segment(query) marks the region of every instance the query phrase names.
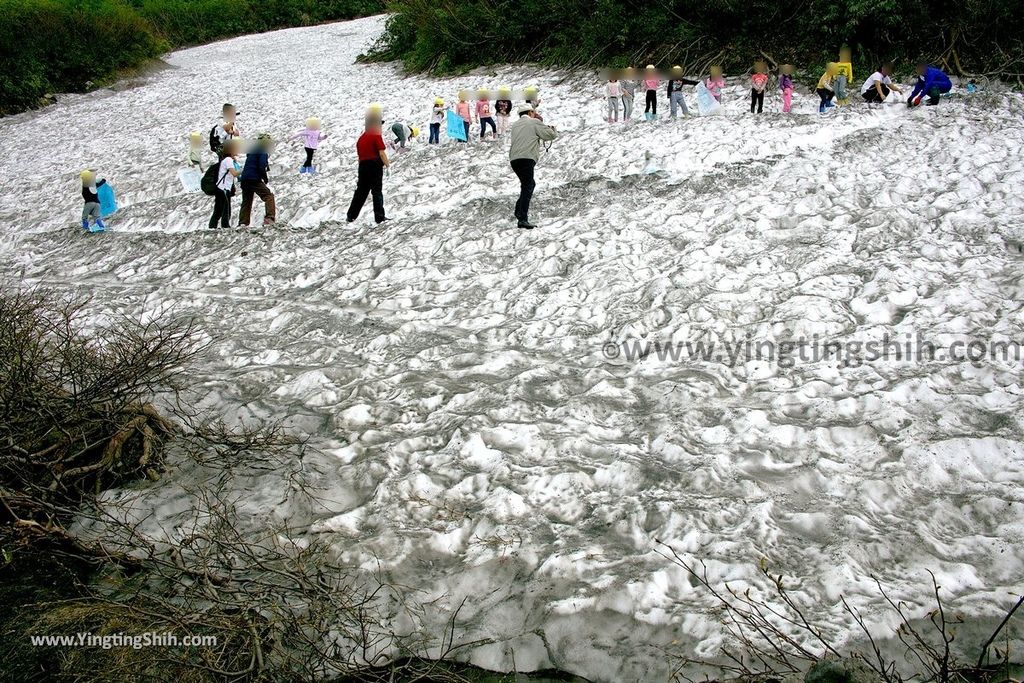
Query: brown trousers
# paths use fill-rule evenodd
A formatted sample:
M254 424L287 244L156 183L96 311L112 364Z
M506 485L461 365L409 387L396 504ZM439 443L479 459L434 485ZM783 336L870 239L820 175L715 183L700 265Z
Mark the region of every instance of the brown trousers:
M242 200L239 216L239 225L249 225L254 195L258 195L265 205L265 222L272 222L276 220L276 204L274 195L264 181L241 180Z

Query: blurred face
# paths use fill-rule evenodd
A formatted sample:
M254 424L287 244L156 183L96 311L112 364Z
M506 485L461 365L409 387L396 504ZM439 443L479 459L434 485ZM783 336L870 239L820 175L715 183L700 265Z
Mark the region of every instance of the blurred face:
M916 66L916 73L921 76L925 75L926 69L926 65L922 63L917 65Z
M85 186L91 186L95 181L95 174L91 173L82 176L82 184Z
M722 68L718 66L711 66L710 71L711 77L718 78L722 76Z
M883 65L880 69L880 73L884 76L890 76L891 74L891 70L889 66Z
M848 48L842 48L839 53L840 57L840 61L845 62L852 62L852 51Z
M226 121L234 121L236 116L236 112L234 108L230 107L223 110L223 116Z

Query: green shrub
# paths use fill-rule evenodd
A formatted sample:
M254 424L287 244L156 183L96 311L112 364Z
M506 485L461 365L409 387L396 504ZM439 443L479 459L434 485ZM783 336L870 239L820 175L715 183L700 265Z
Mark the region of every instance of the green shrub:
M122 69L136 66L173 47L198 44L236 35L363 16L383 11L382 0L0 0L0 116L33 107L46 92L84 91L89 83L105 82Z
M402 59L408 69L438 72L463 70L489 63L536 61L547 65L641 66L651 61L662 66L681 64L693 71L703 71L710 62L720 63L732 74L746 73L763 52L778 63L791 62L814 76L825 62L836 58L840 45L851 45L860 73L884 61L898 61L906 71L919 58L927 58L954 73L985 73L1018 76L1024 69L1024 16L1015 0L966 0L962 2L935 2L931 0L807 0L801 3L781 3L776 0L668 0L664 2L624 3L606 0L390 0L388 29L367 59Z

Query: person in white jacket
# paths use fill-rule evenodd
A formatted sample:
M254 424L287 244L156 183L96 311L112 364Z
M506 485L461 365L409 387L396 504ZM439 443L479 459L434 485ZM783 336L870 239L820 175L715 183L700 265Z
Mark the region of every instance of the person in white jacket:
M619 108L622 96L622 89L617 78L613 75L609 80L605 87L605 94L607 102L607 121L610 123L617 122L619 118Z

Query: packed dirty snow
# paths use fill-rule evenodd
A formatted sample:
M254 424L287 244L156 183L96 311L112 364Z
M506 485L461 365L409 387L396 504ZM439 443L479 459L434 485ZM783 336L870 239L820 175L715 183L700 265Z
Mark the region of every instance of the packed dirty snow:
M343 561L404 585L433 608L395 628L437 634L459 603L458 641L487 640L461 657L503 671L559 667L599 681L664 680L672 652L712 654L723 638L713 601L663 556L666 543L687 560L706 560L712 578L761 588L760 561L790 577L791 592L839 639L856 631L837 603L842 594L881 629L888 626L872 575L922 614L929 608L929 568L966 616L992 617L1024 576L1024 458L1020 361L793 363L607 358L606 346L638 341L831 339L845 341L920 334L934 341L1024 339L1024 257L1019 250L1024 202L1024 106L1017 94L958 95L934 109L859 105L819 117L816 96L800 91L791 116L780 115L778 93L769 93L764 116L749 115L746 85L729 86L723 116L609 126L597 76L506 68L442 80L405 75L394 65L355 65L384 24L380 17L241 38L173 53L169 69L130 89L71 96L44 110L0 120L0 257L4 286L36 285L89 294L95 317L194 314L214 343L194 376L199 406L233 421L284 421L322 453L311 461L326 501L321 508L296 503L274 472L246 480L239 494L240 523L280 519L334 545ZM533 232L517 231L511 213L517 189L503 142L414 147L398 157L384 187L390 224L376 229L368 205L355 225L343 222L355 179L354 141L369 101L383 103L385 119L426 127L431 101L465 88L540 85L543 115L562 132L538 163ZM208 231L211 198L184 194L177 182L190 130L209 131L226 100L239 106L242 131L285 137L315 114L331 136L318 153L320 176L299 176L302 149L281 145L272 162L280 225L274 229ZM123 205L103 235L81 233L78 172L91 166L116 187ZM156 535L184 514L189 471L183 468L151 488L120 492L147 513ZM647 156L658 172L643 174Z

